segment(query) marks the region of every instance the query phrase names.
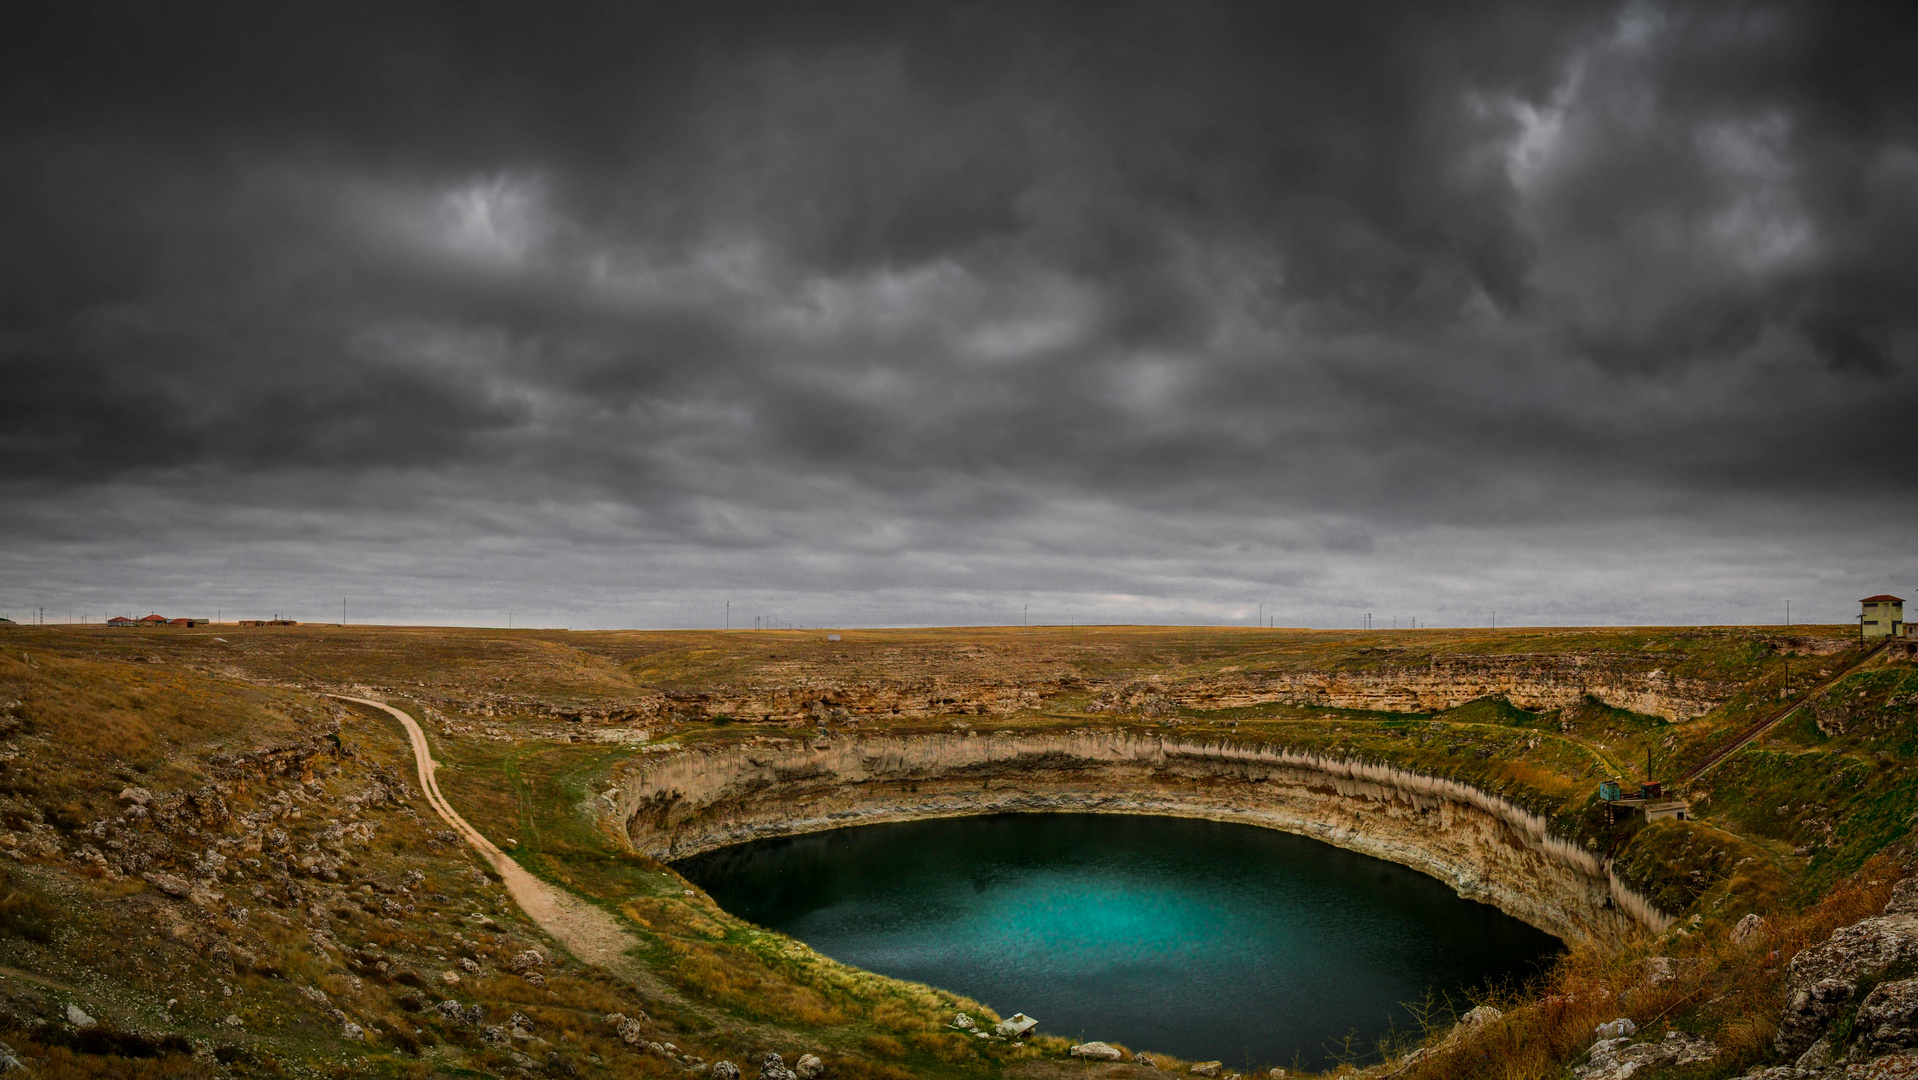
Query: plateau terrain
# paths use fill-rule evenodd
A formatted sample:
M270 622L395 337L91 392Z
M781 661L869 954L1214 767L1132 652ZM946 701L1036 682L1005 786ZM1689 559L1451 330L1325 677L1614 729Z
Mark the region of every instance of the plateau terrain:
M1340 1073L1412 1079L1477 1078L1864 1080L1918 1073L1918 888L1910 827L1918 812L1918 661L1902 642L1867 648L1850 627L1697 627L1390 631L1121 627L807 631L590 632L337 626L7 627L0 634L0 1069L63 1077L653 1076L788 1077L1265 1075L1282 1062L1178 1060L1153 1047L1065 1039L1044 1029L1044 1001L1008 1003L1041 1019L1036 1034L995 1033L1001 1014L949 991L860 971L723 911L670 862L736 842L868 823L1015 811L1210 817L1297 833L1413 868L1562 939L1569 951L1534 982L1420 1005L1421 1026L1346 1052Z

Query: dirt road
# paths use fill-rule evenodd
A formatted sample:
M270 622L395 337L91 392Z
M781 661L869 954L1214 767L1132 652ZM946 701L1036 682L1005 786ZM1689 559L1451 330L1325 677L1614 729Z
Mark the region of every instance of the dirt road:
M330 696L381 710L398 720L407 732L417 764L420 787L438 815L493 866L516 904L545 932L560 943L579 960L605 969L638 984L651 987L656 981L649 972L628 954L638 943L611 914L530 874L458 814L440 792L435 775L437 767L422 729L410 715L384 702L336 694Z

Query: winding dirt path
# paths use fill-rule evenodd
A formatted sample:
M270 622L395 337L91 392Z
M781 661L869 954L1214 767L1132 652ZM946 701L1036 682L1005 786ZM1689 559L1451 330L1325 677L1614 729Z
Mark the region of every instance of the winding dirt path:
M417 763L420 788L438 815L496 869L513 900L538 926L581 961L598 966L639 985L652 987L658 980L628 953L639 943L610 913L530 874L455 811L440 792L435 776L437 767L422 729L409 714L381 701L339 694L327 695L383 711L399 721L407 733Z

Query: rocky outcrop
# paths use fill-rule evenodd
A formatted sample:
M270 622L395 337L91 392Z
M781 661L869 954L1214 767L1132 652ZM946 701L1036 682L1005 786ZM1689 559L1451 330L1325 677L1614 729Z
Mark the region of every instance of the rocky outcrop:
M1800 952L1789 964L1786 997L1775 1045L1778 1055L1790 1064L1752 1070L1754 1080L1886 1080L1918 1076L1918 978L1884 978L1918 962L1918 877L1899 882L1884 913L1838 929L1824 942ZM1850 1023L1840 1023L1850 1012Z
M1672 1030L1661 1039L1634 1044L1629 1036L1602 1040L1593 1045L1586 1061L1572 1069L1573 1080L1625 1080L1638 1073L1650 1073L1671 1067L1708 1062L1717 1055L1717 1047L1707 1040Z
M1244 673L1169 682L1141 681L1106 690L1094 698L1091 711L1137 712L1149 715L1174 707L1237 708L1270 703L1397 712L1436 712L1487 697L1503 697L1520 708L1536 711L1572 706L1590 696L1614 707L1673 720L1686 720L1705 714L1727 699L1735 687L1723 682L1675 676L1637 657L1595 653L1432 656L1411 664L1386 659L1375 667L1326 671Z
M1870 918L1836 930L1826 942L1800 952L1790 963L1786 1002L1775 1041L1780 1056L1792 1060L1807 1051L1853 1001L1862 980L1879 975L1896 964L1918 960L1918 915L1899 912Z
M1042 707L1047 700L1062 694L1089 693L1088 711L1164 716L1182 709L1218 709L1273 704L1402 712L1437 712L1487 697L1502 697L1529 711L1572 706L1590 697L1615 707L1678 721L1700 716L1728 699L1737 686L1728 682L1675 675L1663 669L1656 656L1624 652L1412 655L1382 648L1325 669L1226 669L1118 679L1092 677L1069 665L1047 665L1042 671L995 667L989 662L914 668L905 662L888 675L842 676L817 665L771 664L744 683L687 689L645 689L608 701L560 704L534 696L457 688L435 702L465 717L652 724L729 718L760 722L834 724L881 717L1008 716Z
M1251 824L1304 835L1414 868L1564 939L1619 942L1647 927L1663 930L1671 921L1614 879L1599 856L1551 834L1543 818L1468 785L1365 762L1332 760L1279 748L1082 731L1058 736L966 735L827 739L754 744L717 751L660 754L630 761L596 805L640 852L667 860L753 839L869 823L1014 811L1129 813L1195 817Z

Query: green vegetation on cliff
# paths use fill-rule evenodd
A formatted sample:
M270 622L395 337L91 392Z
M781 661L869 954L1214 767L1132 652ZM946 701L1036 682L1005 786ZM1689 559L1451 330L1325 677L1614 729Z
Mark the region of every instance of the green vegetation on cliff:
M1861 654L1844 628L1653 628L1372 633L1110 627L890 631L629 633L302 627L135 630L4 627L0 641L0 1037L51 1075L492 1075L521 1069L566 1075L673 1075L691 1061L813 1051L836 1076L1043 1075L1066 1066L1057 1040L1014 1046L957 1035L944 1022L977 1004L845 967L723 913L666 867L633 853L598 811L608 778L634 756L832 734L1113 731L1284 748L1460 780L1536 813L1679 921L1678 931L1627 956L1574 955L1544 986L1500 1002L1535 1028L1508 1068L1467 1068L1455 1052L1420 1061L1413 1076L1546 1076L1590 1042L1574 1030L1597 1006L1549 1004L1585 985L1633 991L1633 962L1655 951L1699 960L1658 1018L1742 1048L1695 1076L1704 1080L1764 1058L1765 1022L1733 1015L1778 989L1778 960L1723 945L1731 925L1752 911L1810 936L1853 907L1874 858L1905 843L1918 802L1918 667L1883 654L1810 698L1796 714L1683 790L1693 820L1612 819L1595 797L1600 779L1676 778L1752 723L1852 665ZM464 816L535 874L615 912L636 938L650 980L637 985L574 962L517 909L413 789L410 753L392 721L319 695L365 686L417 717L433 741L442 789ZM529 980L512 963L531 948L548 958ZM99 1021L86 1029L66 1022L68 1003Z

